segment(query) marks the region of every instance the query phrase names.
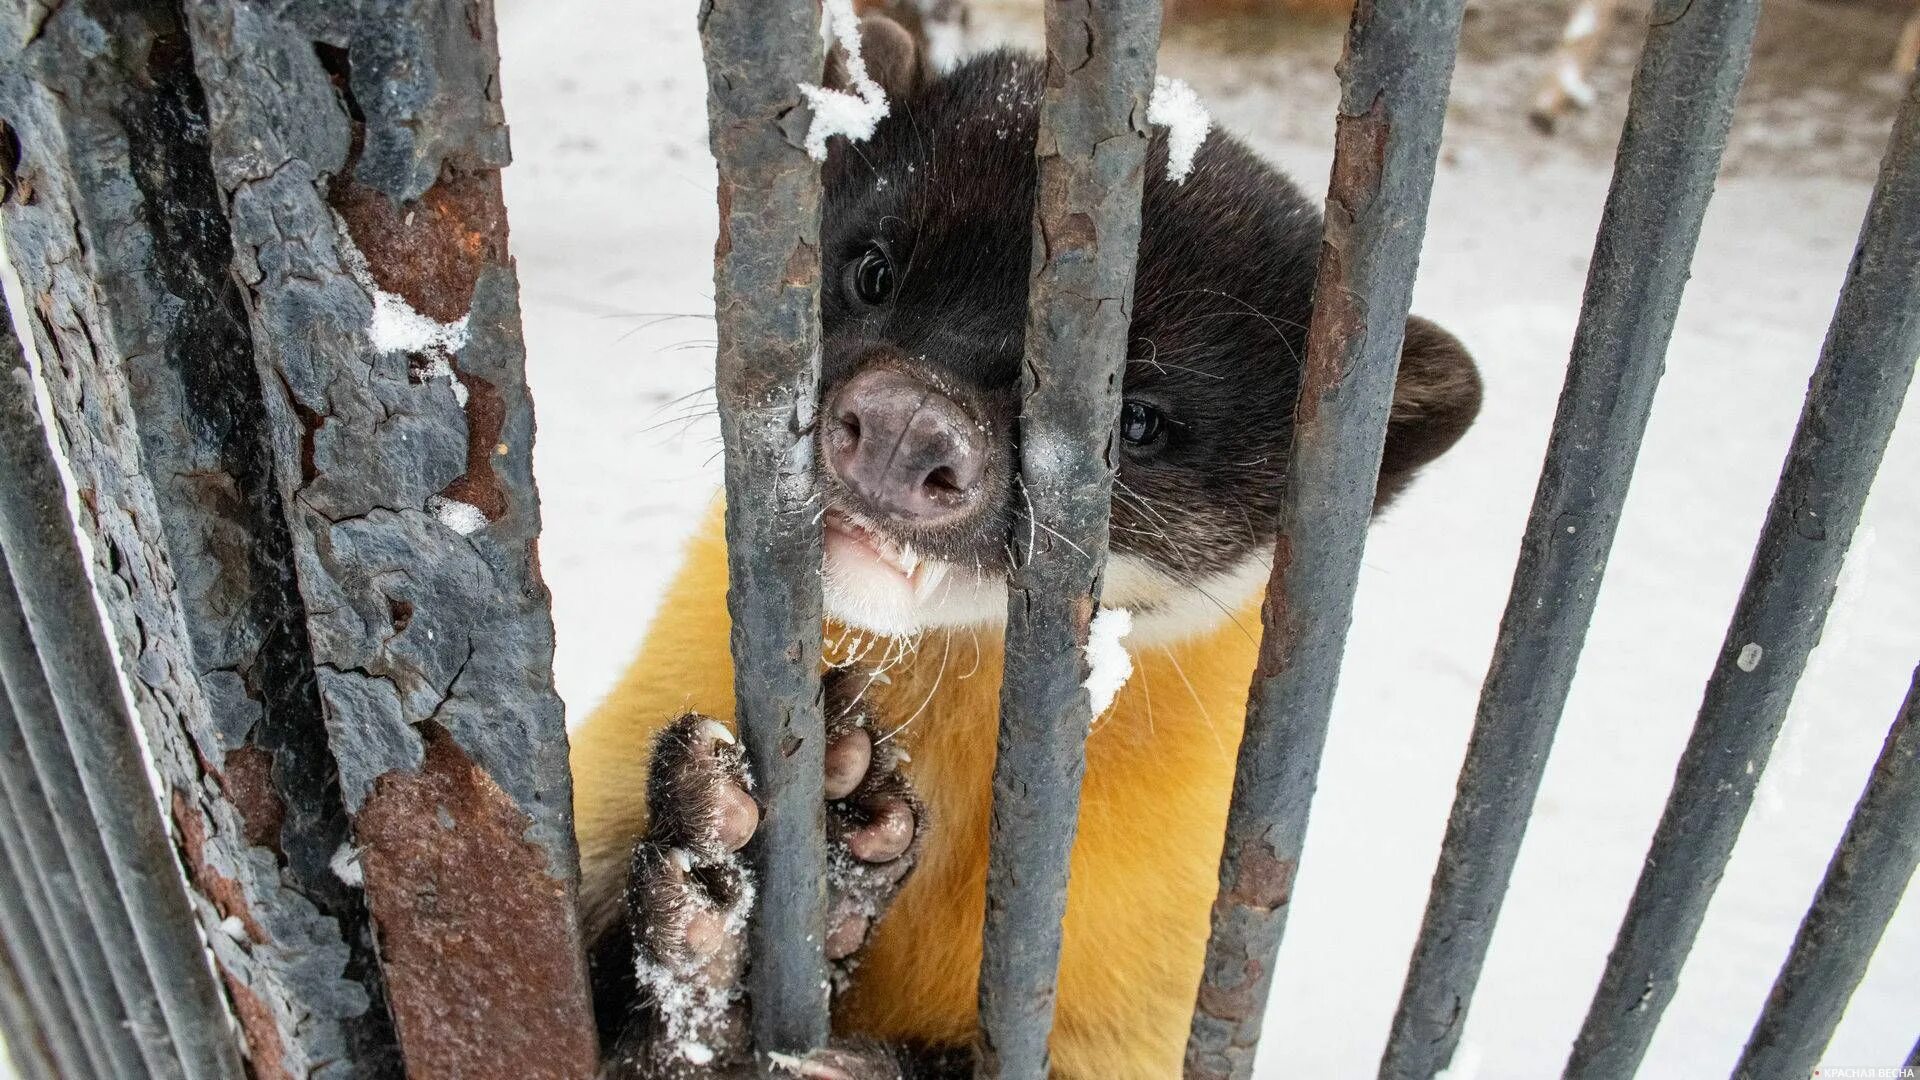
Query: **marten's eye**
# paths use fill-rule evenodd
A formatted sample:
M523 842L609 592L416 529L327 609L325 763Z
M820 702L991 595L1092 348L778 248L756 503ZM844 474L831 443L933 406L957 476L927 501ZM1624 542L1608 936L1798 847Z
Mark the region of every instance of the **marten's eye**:
M861 302L871 305L883 304L890 297L894 284L891 265L886 255L877 248L868 248L860 257L849 264L846 275L848 284L854 294Z
M1147 446L1159 441L1165 432L1167 423L1162 413L1152 406L1134 399L1128 399L1123 402L1120 418L1120 433L1126 443L1136 446Z

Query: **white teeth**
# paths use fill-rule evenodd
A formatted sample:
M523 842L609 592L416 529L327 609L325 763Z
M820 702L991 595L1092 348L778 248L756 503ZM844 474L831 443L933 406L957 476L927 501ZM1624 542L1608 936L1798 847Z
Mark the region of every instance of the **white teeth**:
M725 726L712 719L706 719L699 725L699 729L703 735L714 742L730 745L736 745L736 738Z
M924 597L938 587L951 568L952 564L943 562L929 561L925 568L925 572L916 580L917 592Z
M669 861L682 873L689 873L693 867L693 860L691 854L684 849L674 848L668 852Z

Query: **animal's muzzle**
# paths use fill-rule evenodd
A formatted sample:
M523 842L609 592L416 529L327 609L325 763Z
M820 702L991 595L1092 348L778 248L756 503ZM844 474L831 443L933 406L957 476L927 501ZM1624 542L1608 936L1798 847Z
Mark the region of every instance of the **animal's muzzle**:
M925 528L953 523L971 513L979 499L990 459L986 436L979 425L958 403L915 375L892 368L871 368L849 379L835 394L827 411L828 427L823 441L827 466L863 505L860 509L877 520Z

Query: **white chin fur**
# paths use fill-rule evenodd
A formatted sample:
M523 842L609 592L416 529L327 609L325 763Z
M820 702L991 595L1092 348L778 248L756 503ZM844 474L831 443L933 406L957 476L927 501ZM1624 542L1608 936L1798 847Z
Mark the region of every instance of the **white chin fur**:
M1006 608L1005 579L999 574L981 574L972 567L923 557L910 576L880 559L868 547L830 528L825 537L823 596L826 614L844 624L886 637L907 638L928 629L997 626L1004 623Z
M997 629L1004 626L1007 607L1004 575L931 559L922 560L911 576L875 557L867 547L829 530L826 539L823 591L826 613L840 623L886 637L905 638L931 629ZM1234 568L1191 583L1181 582L1143 560L1118 554L1109 560L1102 603L1104 607L1129 609L1134 623L1126 641L1130 647L1165 646L1212 630L1238 615L1268 582L1269 559L1252 555Z

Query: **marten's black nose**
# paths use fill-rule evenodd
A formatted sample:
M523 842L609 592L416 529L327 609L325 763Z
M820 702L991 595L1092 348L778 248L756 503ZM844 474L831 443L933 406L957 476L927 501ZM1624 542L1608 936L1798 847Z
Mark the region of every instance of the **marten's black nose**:
M877 515L922 526L942 525L968 512L986 468L987 453L983 431L958 404L918 378L896 370L876 367L856 375L841 388L830 403L824 449L829 467Z

